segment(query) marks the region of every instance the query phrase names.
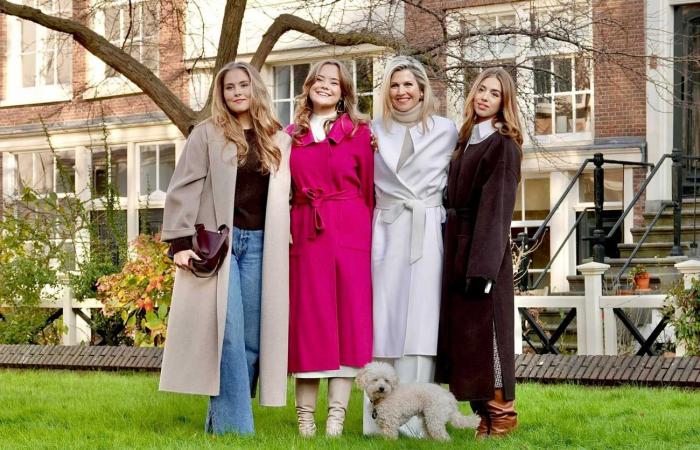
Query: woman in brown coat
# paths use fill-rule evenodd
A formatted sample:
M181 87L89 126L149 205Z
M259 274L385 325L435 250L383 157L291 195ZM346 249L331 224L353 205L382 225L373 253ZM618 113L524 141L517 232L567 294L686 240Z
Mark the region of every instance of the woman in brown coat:
M514 362L514 303L512 262L510 250L510 226L520 174L522 137L517 111L514 81L503 68L488 68L478 76L466 98L465 121L460 130L458 143L449 172L446 206L448 213L445 241L443 285L436 374L436 381L448 384L458 400L469 400L475 412L482 417L476 437L505 434L518 426L514 407L515 387Z

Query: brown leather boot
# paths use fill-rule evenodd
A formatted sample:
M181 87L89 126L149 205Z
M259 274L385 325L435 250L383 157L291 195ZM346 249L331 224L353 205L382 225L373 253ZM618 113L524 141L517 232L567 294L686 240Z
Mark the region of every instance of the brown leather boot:
M496 389L494 395L494 399L486 402L486 407L490 421L489 436L503 436L517 428L517 413L514 408L514 401L505 401L503 395L503 389Z

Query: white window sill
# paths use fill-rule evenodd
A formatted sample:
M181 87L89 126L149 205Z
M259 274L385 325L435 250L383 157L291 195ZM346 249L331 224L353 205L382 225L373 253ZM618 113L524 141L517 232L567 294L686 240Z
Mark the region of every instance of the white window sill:
M40 87L29 90L25 89L19 90L12 96L0 101L0 107L5 107L53 103L70 101L72 98L72 90L59 90L49 89L45 87Z
M554 135L537 135L532 139L528 139L525 145L537 145L545 147L555 147L563 145L571 145L575 144L582 145L592 144L594 140L593 133L591 132L584 132L580 133L570 133Z

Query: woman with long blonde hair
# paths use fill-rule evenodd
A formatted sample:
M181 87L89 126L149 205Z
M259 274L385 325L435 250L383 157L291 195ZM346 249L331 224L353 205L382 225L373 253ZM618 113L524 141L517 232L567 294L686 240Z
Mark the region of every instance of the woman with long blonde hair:
M374 358L393 364L402 383L432 382L437 344L442 268L442 225L444 221L443 190L447 181L447 171L457 138L457 131L453 121L437 115L437 105L426 70L416 59L399 55L388 62L381 87L382 117L373 121L373 130L377 137L378 151L375 156L375 181L376 204L373 221L372 269L373 297ZM426 435L421 418L415 416L399 429L402 434L418 438ZM370 403L365 400L363 428L365 434L376 434L378 429L372 418Z
M174 261L177 267L161 374L160 390L210 395L205 428L207 432L217 434L227 433L250 434L254 432L251 398L255 394L258 377L260 382L259 404L270 406L284 406L286 402L288 299L289 198L290 186L289 159L291 140L273 114L270 98L259 72L248 63L232 62L225 65L214 79L212 117L196 126L188 138L168 189L165 206L162 239L170 243ZM207 230L215 230L224 224L231 230L230 250L217 274L209 278L200 278L191 270L190 259L197 259L192 240L196 224L203 224Z
M457 400L471 400L472 409L482 418L477 430L477 438L507 434L517 427L517 414L514 407L515 389L514 346L514 304L512 262L510 251L510 227L521 170L522 137L517 105L515 82L503 68L487 68L476 78L466 99L465 116L449 172L446 203L448 215L445 237L443 288L437 361L436 382L448 383Z
M370 142L370 130L357 109L357 99L351 77L344 65L336 60L326 60L313 65L304 83L302 95L298 96L294 123L287 129L294 140L291 153L292 188L290 273L289 371L296 377L296 409L300 435L307 437L314 436L316 429L314 416L320 378L328 378L328 418L326 422L326 435L337 436L342 433L353 378L359 369L372 359L372 294L370 270L371 218L374 201L373 183L374 157Z

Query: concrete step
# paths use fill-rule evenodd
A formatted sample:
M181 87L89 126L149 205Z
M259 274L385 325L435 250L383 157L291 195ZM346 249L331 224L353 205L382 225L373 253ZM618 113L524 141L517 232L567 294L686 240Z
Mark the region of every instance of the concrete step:
M671 241L667 242L644 242L635 256L635 259L640 258L665 258L669 256L673 245ZM633 242L632 244L618 244L617 246L620 252L620 257L624 259L628 258L636 246ZM681 242L681 247L685 256L697 256L698 248L694 249L690 247L691 242Z
M660 243L667 242L673 242L673 226L657 224L650 232L645 242L656 242ZM681 241L691 242L695 239L700 242L700 226L694 228L691 226L681 226ZM633 228L630 230L632 234L634 242L639 242L646 231L646 228Z
M694 212L692 208L682 210L681 215L682 225L687 226L695 226L700 229L700 202L697 206L697 212ZM673 226L673 211L671 208L667 208L662 214L656 224L656 226ZM656 213L652 212L644 212L643 216L646 226L655 218Z

